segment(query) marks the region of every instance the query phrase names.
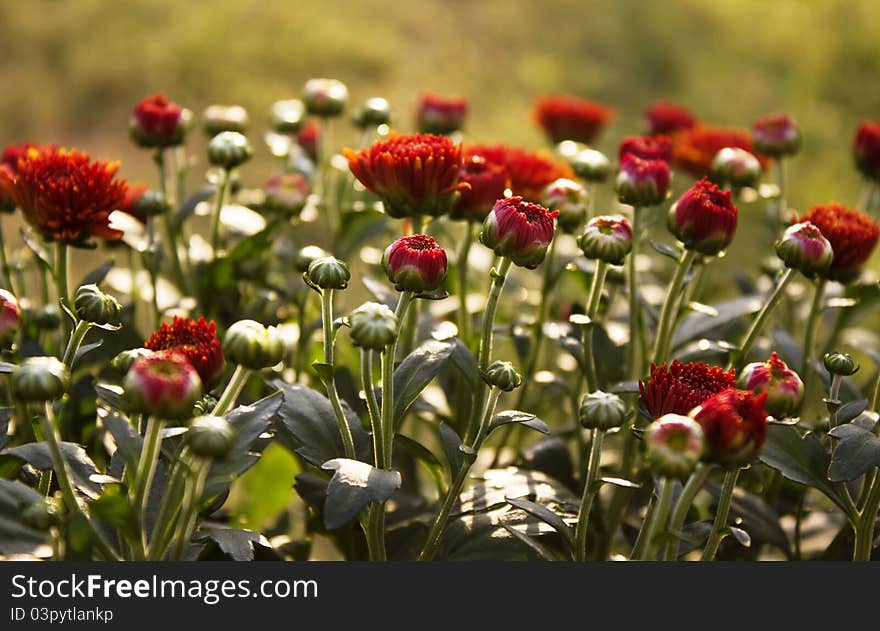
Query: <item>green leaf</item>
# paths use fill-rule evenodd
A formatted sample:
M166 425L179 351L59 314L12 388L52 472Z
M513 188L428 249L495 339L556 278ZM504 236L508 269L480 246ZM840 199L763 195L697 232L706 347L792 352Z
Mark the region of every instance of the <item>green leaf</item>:
M235 561L254 561L254 548L259 545L267 548L271 548L269 541L258 532L247 530L232 528L214 524L202 524L193 537L194 541L212 541L217 544L221 551Z
M31 229L23 226L20 230L21 237L23 242L47 271L51 273L53 268L52 257L45 246Z
M833 428L828 434L838 440L828 471L828 476L833 482L850 481L857 479L870 469L876 466L880 466L880 437L853 422Z
M572 530L558 514L545 506L528 500L513 498L507 498L507 502L513 506L527 512L555 529L564 539L569 546L573 546L573 535Z
M497 414L491 421L489 427L489 432L501 426L513 423L519 424L528 427L544 434L549 434L550 430L546 423L532 414L515 410L509 410Z
M125 410L124 393L123 389L119 386L105 383L95 383L94 388L97 399L114 409L119 410Z
M399 427L406 413L422 392L437 375L452 355L456 347L455 342L430 340L421 345L405 358L394 372L394 410L395 428Z
M137 536L139 531L137 515L128 496L124 491L121 484L106 484L100 497L89 504L91 513L116 528L129 539Z
M224 418L236 429L236 441L230 454L239 454L248 451L259 437L266 432L277 415L284 400L283 392L279 390L251 404L239 406L227 413Z
M184 221L194 214L196 208L199 204L212 198L217 190L216 186L212 184L208 184L192 195L181 205L177 212L176 218L178 225L182 224Z
M7 480L0 478L0 555L30 554L45 557L51 556L51 552L49 532L43 532L21 522L22 509L32 504L44 501L41 495L20 481L16 480Z
M111 412L102 418L103 425L112 436L117 447L117 452L124 462L127 467L132 471L136 470L143 442L143 438L139 435L126 417Z
M462 464L462 453L460 449L462 445L461 439L454 429L442 421L439 426L439 432L443 449L450 471L453 475L458 471Z
M79 284L81 286L91 284L100 285L106 278L108 274L115 264L114 260L110 260L100 265L96 268L92 270L83 277Z
M312 367L322 384L326 387L334 378L335 369L332 365L316 361L312 363Z
M710 315L698 312L692 313L685 317L676 328L672 344L674 349L690 341L703 337L714 338L711 334L741 318L758 312L763 304L763 296L750 295L718 303L711 305L718 315Z
M82 446L74 443L63 442L59 445L63 456L68 465L74 486L87 496L94 499L100 496L102 485L106 481L107 476L102 476L93 462L88 456ZM50 452L46 443L30 443L5 450L0 456L4 458L9 457L31 465L38 470L49 470L54 468Z
M746 548L751 547L752 541L750 535L743 529L733 526L727 526L724 530L725 533L732 535L735 540L742 546Z
M336 458L323 463L322 468L334 472L327 489L324 507L324 518L326 529L331 530L341 527L356 517L371 501L380 504L384 502L400 487L401 479L399 472L378 469L366 463L345 458Z

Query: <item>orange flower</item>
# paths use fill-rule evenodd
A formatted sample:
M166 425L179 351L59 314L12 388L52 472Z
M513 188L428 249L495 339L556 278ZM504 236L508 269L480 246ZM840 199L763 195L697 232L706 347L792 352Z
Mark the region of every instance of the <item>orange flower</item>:
M614 116L613 110L601 104L585 99L564 95L551 95L539 98L535 103L534 112L534 120L545 132L553 143L557 143L567 139L588 144L593 142L600 131Z
M88 154L79 151L49 147L41 150L29 149L26 158L18 160L18 172L14 173L9 169L0 169L0 186L22 211L26 220L39 231L46 240L60 242L80 247L89 247L88 240L95 237L107 240L119 240L124 233L110 227L109 215L124 204L127 188L125 181L115 178L120 164L91 160Z
M696 126L691 128L679 131L672 136L673 144L673 163L679 168L689 173L695 177L700 177L710 174L712 163L715 156L721 149L728 147L740 148L755 154L749 133L741 130L708 126ZM757 156L763 169L767 167L768 161L761 156Z
M556 161L543 152L534 152L521 149L511 149L507 155L506 164L512 193L534 203L541 203L543 190L551 183L561 178L571 179L574 175L570 166L563 162Z

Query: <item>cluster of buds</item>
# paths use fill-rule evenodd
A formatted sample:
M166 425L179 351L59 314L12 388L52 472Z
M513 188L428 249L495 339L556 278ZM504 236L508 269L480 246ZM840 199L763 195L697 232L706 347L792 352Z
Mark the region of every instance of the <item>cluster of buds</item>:
M530 203L519 197L511 197L498 200L484 222L480 236L482 243L494 251L496 255L510 258L515 265L531 269L538 267L544 260L547 250L554 236L554 219L559 212L549 210L537 204Z
M598 216L589 221L584 232L578 239L578 245L588 259L597 260L613 265L620 265L625 257L632 249L633 232L630 223L624 218L620 216Z
M276 327L267 327L253 320L240 320L231 325L228 329L223 340L223 350L224 356L229 362L253 370L258 370L276 365L282 360L285 350L284 342L280 333Z
M387 247L382 258L382 265L389 279L398 291L405 292L422 293L435 291L443 284L448 268L447 254L430 235L418 234L400 238Z

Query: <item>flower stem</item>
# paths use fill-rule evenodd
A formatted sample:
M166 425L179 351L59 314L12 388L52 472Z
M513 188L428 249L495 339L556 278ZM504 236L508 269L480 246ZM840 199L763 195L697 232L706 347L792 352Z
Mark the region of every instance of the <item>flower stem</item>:
M180 259L178 247L178 229L174 212L175 205L169 196L168 177L164 149L158 149L154 156L159 172L160 189L165 203L164 224L167 242L167 249L170 255L173 276L179 287L184 293L188 292L186 279Z
M426 541L418 558L419 561L428 561L432 559L451 512L459 496L470 469L485 438L501 392L497 387L492 387L482 412L478 431L467 451L462 451L462 461L447 491L439 512L433 523Z
M783 273L765 302L762 308L755 318L746 335L735 357L731 357L728 369L733 368L735 364L739 363L747 359L748 354L761 331L767 319L783 296L785 289L794 276L794 270L788 267Z
M220 398L211 413L213 416L223 416L233 407L237 399L252 373L252 370L248 369L241 365L237 365L229 381Z
M76 325L69 337L68 342L63 355L62 361L67 367L72 369L72 365L77 351L81 345L84 338L91 328L93 324L84 320L80 320Z
M373 350L362 348L360 352L361 382L364 390L373 437L374 455L374 463L377 468L386 468L386 457L384 451L384 433L381 413L375 392L375 384L373 372Z
M56 245L56 251L54 277L55 282L57 299L64 307L72 309L73 307L69 294L68 245L60 241ZM66 316L62 315L64 336L62 339L66 338L70 335L71 329L71 324L69 320Z
M592 281L587 307L587 315L590 321L583 329L583 341L585 376L587 394L596 391L599 387L596 371L594 354L592 348L594 322L601 299L602 290L609 265L603 261L598 261Z
M224 168L222 171L222 178L220 187L217 192L215 198L215 206L211 222L211 243L213 256L215 260L218 258L218 250L220 242L221 214L225 199L229 186L231 177L231 173L229 169Z
M479 368L484 372L490 364L494 338L494 322L498 304L511 264L511 259L502 256L497 272L493 269L490 273L492 277L492 283L487 300L483 320L479 351Z
M589 460L585 478L583 491L575 534L574 561L586 561L586 539L590 513L593 502L598 493L598 489L593 488L598 477L601 457L601 451L604 438L604 430L594 429L593 434Z
M480 226L474 222L468 222L464 239L457 260L458 282L458 286L460 304L458 314L459 337L464 342L466 346L469 345L471 335L470 326L470 315L467 308L468 280L469 265L468 264L469 253L474 240L476 231Z
M177 534L175 536L173 559L178 560L182 558L186 543L190 540L194 531L201 499L204 493L205 485L212 461L207 459L197 458L184 496L181 516L178 522Z
M324 355L324 364L330 368L332 374L322 378L337 421L343 444L345 456L350 459L356 459L356 454L352 434L342 407L335 384L335 377L332 373L334 366L334 347L335 337L333 327L333 289L325 289L322 293L322 320Z
M816 283L814 297L808 317L805 333L803 349L803 359L801 367L801 374L806 374L808 363L814 348L818 322L822 314L825 289L827 281L822 279Z
M658 325L653 356L653 362L658 363L665 361L668 357L673 332L678 313L676 307L681 290L686 276L696 255L695 251L686 249L677 266L669 285Z
M726 525L733 494L739 474L739 469L734 469L725 473L723 482L718 501L716 512L711 531L702 555L701 561L713 561L717 552L721 541L723 529Z
M873 479L863 508L854 526L855 534L854 561L869 561L873 546L874 528L878 511L880 507L880 469L875 469Z
M777 226L784 225L786 221L785 214L787 210L787 202L785 196L785 174L784 161L781 157L776 160L777 183L779 191L779 195L777 201Z
M148 560L161 560L171 542L175 529L175 520L181 510L181 503L185 485L185 472L188 471L190 458L188 448L182 446L178 451L171 465L170 471L167 475L167 481L158 510L147 556Z
M674 481L669 478L662 478L658 499L651 507L644 523L631 558L635 560L653 560L655 544L653 540L661 527L665 527L672 502L674 491ZM641 542L641 551L638 547Z
M685 484L679 497L674 506L669 526L669 530L673 536L678 537L678 539L667 544L664 557L666 561L673 561L678 558L680 547L680 534L683 528L688 513L697 494L707 479L711 469L707 464L699 463Z
M638 206L634 206L632 227L633 231L632 245L627 267L627 280L629 299L629 336L628 359L629 375L631 380L637 380L641 375L641 363L639 349L641 322L641 313L638 296L638 285L637 262L639 245L641 238L641 210Z

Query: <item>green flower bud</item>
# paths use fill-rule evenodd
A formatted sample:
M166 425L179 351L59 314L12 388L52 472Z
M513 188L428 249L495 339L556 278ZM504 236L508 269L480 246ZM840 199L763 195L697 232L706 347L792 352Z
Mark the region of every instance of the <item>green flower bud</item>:
M612 169L609 159L602 153L593 149L585 149L575 154L569 159L569 163L577 176L585 181L594 182L601 182L606 180L611 173Z
M317 246L311 245L302 248L296 253L293 261L294 267L300 272L305 274L308 270L310 265L314 260L330 256L325 250Z
M306 113L305 106L302 101L295 99L275 102L272 107L270 119L270 125L275 132L281 134L295 134L301 130L305 123L306 117Z
M158 216L163 214L168 210L169 206L165 197L161 191L151 190L146 190L135 202L134 207L135 211L146 217Z
M860 367L858 363L848 354L840 353L826 353L823 359L824 366L832 375L849 376L856 373Z
M381 351L396 339L398 330L398 321L393 311L385 305L373 302L366 302L351 313L350 320L351 329L350 333L353 343L357 346L367 349Z
M68 369L61 361L54 357L32 357L24 360L12 373L12 393L15 400L23 403L52 401L62 397L69 387L70 377Z
M513 390L521 385L523 380L522 376L518 373L511 362L499 361L494 361L483 374L484 381L489 385L500 389L507 392Z
M216 416L199 416L191 420L186 437L187 444L192 452L197 456L210 459L220 459L227 455L235 441L235 430L224 418Z
M717 152L711 164L711 173L713 181L722 184L729 184L735 187L752 187L756 186L760 178L762 171L760 163L752 153L741 148L731 147L726 147Z
M367 100L363 106L355 112L352 118L354 125L360 129L364 130L386 124L390 123L391 113L390 105L386 99L379 97L375 97Z
M587 193L583 186L576 182L565 178L560 178L546 186L542 194L542 204L551 211L559 211L556 219L559 227L562 231L573 235L581 226L586 218L587 210Z
M307 275L311 283L323 289L345 289L348 285L350 278L350 270L345 262L332 256L328 256L314 259L310 264L307 271Z
M307 80L303 90L302 99L309 114L322 117L332 117L337 116L343 112L347 104L348 98L347 86L338 80L321 78Z
M226 131L220 133L210 140L208 147L208 157L211 164L229 170L234 168L248 161L253 155L253 149L245 136L238 132Z
M223 341L223 350L225 358L232 363L240 365L253 370L258 370L276 365L283 357L285 348L281 336L275 327L267 327L253 320L242 320L231 325L227 331Z
M154 351L144 348L136 348L123 351L116 355L111 361L111 367L116 370L122 373L127 373L133 363L138 359L142 357L149 356Z
M120 303L112 296L105 293L94 284L78 287L74 299L74 309L78 319L101 325L109 324L114 325L118 324L119 314L121 307Z
M585 394L581 401L579 409L579 419L582 426L588 429L606 430L622 426L629 416L624 402L618 395L601 391Z
M588 259L599 260L612 265L620 265L632 248L633 231L630 224L625 218L618 216L598 216L589 221L584 232L578 239L578 244Z

